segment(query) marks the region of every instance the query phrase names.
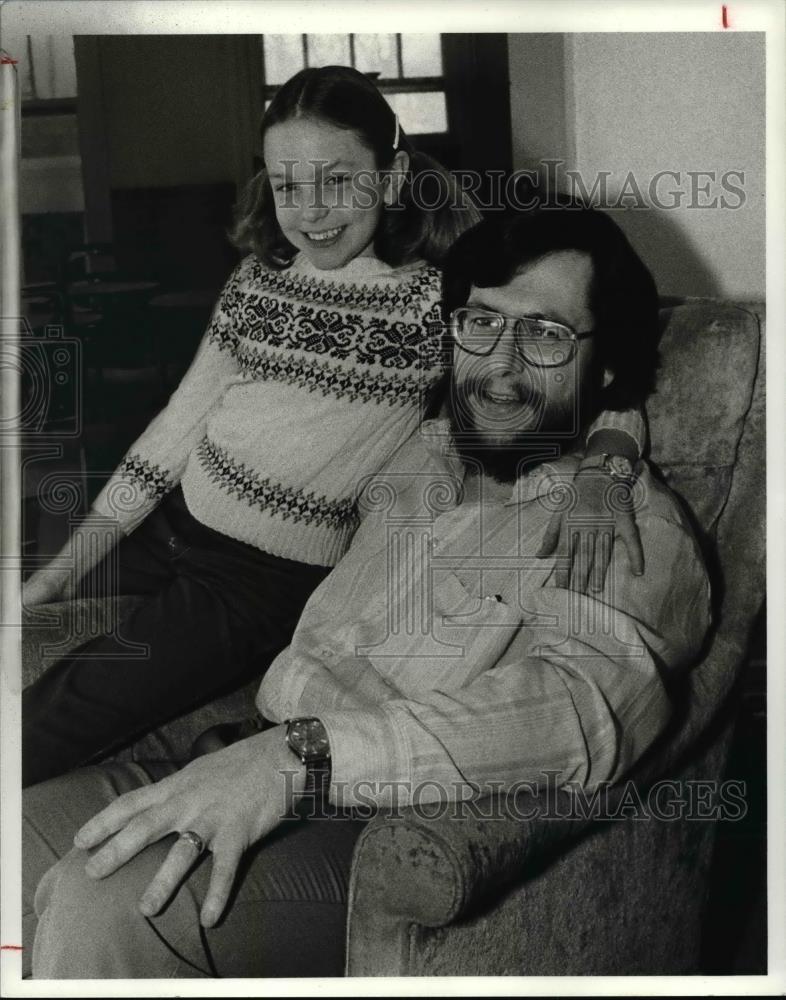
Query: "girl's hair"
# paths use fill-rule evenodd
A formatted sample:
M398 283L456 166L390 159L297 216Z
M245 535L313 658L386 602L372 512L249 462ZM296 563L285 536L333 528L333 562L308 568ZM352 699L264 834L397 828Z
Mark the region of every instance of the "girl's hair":
M351 130L363 144L374 153L377 170L389 169L397 150L408 152L410 163L395 206L384 205L374 241L374 254L392 267L422 259L438 266L459 235L482 219L479 212L452 175L434 159L415 150L398 124L394 112L371 80L356 70L342 65L301 70L280 87L263 116L261 124L261 142L272 125L302 117L325 121L338 128ZM276 217L272 190L264 167L248 184L238 203L232 241L238 249L253 251L266 265L280 269L288 266L298 250L284 237Z

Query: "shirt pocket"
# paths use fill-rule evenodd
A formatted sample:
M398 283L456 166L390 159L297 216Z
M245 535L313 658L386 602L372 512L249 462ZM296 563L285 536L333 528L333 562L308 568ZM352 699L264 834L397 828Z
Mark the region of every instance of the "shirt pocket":
M505 601L498 595L480 595L473 593L452 570L436 572L433 584L434 612L434 628L440 641L459 645L464 651L452 675L456 687L464 686L497 664L502 657L521 626L523 617L522 609Z

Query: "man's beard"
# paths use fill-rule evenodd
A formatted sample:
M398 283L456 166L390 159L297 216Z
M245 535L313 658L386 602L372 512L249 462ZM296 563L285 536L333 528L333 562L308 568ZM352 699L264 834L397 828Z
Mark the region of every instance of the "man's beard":
M545 461L554 460L574 448L583 432L577 428L573 413L550 413L546 398L533 387L528 390L526 403L537 417L532 428L513 432L497 443L488 443L489 434L478 429L469 400L474 388L470 383L457 384L452 380L448 387L446 401L455 452L469 470L480 469L499 483L513 483L527 470Z

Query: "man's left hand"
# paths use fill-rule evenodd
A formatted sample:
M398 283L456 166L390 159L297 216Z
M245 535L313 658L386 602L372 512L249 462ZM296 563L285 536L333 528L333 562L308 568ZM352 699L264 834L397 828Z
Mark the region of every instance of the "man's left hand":
M91 877L102 878L112 873L146 847L171 833L195 832L213 854L210 884L201 912L201 924L206 927L213 926L224 911L243 851L271 832L281 822L295 798L302 794L305 783L305 767L299 764L285 743L284 726L278 726L193 761L181 770L156 783L122 795L83 826L75 835L75 846L88 849L107 841L89 860L86 870ZM191 841L179 837L142 897L139 908L147 917L155 914L166 904L198 857Z

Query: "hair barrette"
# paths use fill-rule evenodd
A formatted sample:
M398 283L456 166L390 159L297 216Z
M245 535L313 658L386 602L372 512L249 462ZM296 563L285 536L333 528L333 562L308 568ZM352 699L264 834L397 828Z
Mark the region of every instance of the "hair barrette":
M394 113L395 125L395 131L392 148L395 152L398 148L400 130L399 125L399 120L397 114Z

